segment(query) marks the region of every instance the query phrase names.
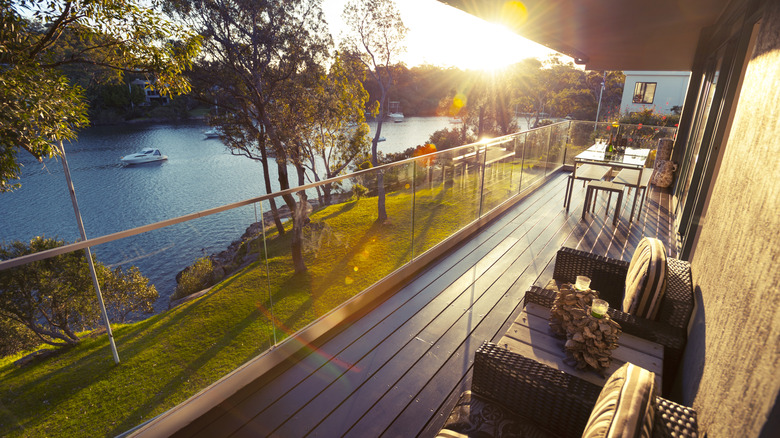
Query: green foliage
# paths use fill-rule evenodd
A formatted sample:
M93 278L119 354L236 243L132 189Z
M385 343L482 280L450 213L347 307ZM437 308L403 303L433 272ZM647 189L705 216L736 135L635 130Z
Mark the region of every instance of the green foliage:
M358 183L357 183L353 185L352 190L352 198L356 200L359 200L364 197L369 193L369 189L363 185Z
M173 294L170 300L176 300L200 291L206 288L212 284L211 282L213 270L213 265L210 257L201 257L194 264L183 271Z
M79 342L78 332L96 327L99 322L99 307L84 251L75 251L5 270L0 272L0 316L22 324L37 335L41 341L54 346L62 346ZM113 271L99 263L94 262L99 282L102 286L107 309L119 321L124 321L131 312L152 312L152 303L157 299L157 291L134 267L123 273L119 268ZM41 237L36 237L27 244L17 241L0 246L0 260L6 260L63 246L65 241Z
M428 143L434 144L439 151L448 149L472 143L477 140L474 136L469 134L466 130L458 128L451 128L453 129L444 128L444 129L436 131L428 138Z
M79 342L76 332L94 325L98 319L98 314L87 265L83 251L76 251L51 258L26 264L16 268L0 271L0 312L4 317L13 319L26 326L41 337L44 342L58 346ZM18 241L0 247L0 259L6 260L62 246L64 242L36 236L28 245Z
M81 96L83 91L78 87L70 85L66 78L52 71L33 66L29 67L11 66L1 67L0 84L0 147L3 151L0 163L0 193L12 190L18 186L9 182L19 178L21 169L17 161L16 154L21 147L39 160L60 154L58 150L53 144L62 141L70 141L76 139L76 130L87 125L87 108Z
M0 315L0 357L3 357L34 348L40 343L40 339L30 330L22 324L10 318Z
M15 189L20 170L16 154L24 149L38 159L59 155L58 142L75 140L77 131L88 124L84 86L94 83L118 81L124 71L157 76L155 87L169 95L189 91L189 84L183 74L198 51L200 38L176 24L162 19L158 12L138 0L99 0L83 2L36 0L21 1L0 0L0 129L0 193ZM113 97L107 96L112 103L117 103Z
M319 167L315 164L318 159L323 163L325 179L336 177L354 165L356 159L369 153L370 143L368 139L369 127L365 121L364 109L368 101L368 94L360 82L363 72L354 59L343 59L337 54L327 75L318 75L314 86L310 89L313 93L305 95L304 106L298 113L306 118L305 123L311 126L301 128L300 150L308 158L301 163L314 175L316 180L320 180ZM328 187L326 187L326 203L330 203Z
M149 279L142 275L138 267L132 266L125 270L119 267L112 270L98 262L95 266L101 287L101 291L106 304L109 320L113 323L125 323L133 313L145 313L149 314L154 312L153 306L158 297L158 293L155 286L149 284Z

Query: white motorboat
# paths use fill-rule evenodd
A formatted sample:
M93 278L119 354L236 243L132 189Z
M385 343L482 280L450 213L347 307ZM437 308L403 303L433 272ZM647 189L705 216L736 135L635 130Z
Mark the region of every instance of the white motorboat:
M400 103L399 101L390 101L388 111L387 117L392 120L396 123L404 122L404 116L401 110Z
M388 113L388 117L396 123L398 123L403 122L405 118L404 117L403 113L397 112L393 113Z
M127 164L137 164L153 162L167 160L168 156L162 155L159 149L149 148L144 148L141 152L121 157L122 163Z
M223 131L219 128L213 128L204 132L204 135L206 139L215 138L220 138L221 135L223 135Z

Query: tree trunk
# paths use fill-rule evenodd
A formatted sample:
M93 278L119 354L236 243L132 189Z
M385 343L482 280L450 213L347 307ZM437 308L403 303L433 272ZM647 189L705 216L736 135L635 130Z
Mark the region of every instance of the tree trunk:
M324 202L323 205L331 205L332 201L332 183L329 183L322 185L323 198Z
M480 105L478 124L478 132L477 134L478 140L481 140L483 135L483 122L485 107L483 104L481 107Z
M306 210L304 205L299 206L291 194L287 194L282 196L285 202L290 210L293 221L293 235L291 245L291 253L296 274L305 273L307 270L303 256L303 229L304 221L300 218L305 215ZM283 157L277 157L277 163L280 187L282 191L286 190L290 188L286 162L287 160ZM302 197L302 201L305 200L305 191Z
M377 122L377 129L374 137L372 141L372 166L376 168L379 164L377 150L383 122L383 111L385 108L385 104L387 97L384 87L382 87L382 94L380 102L379 115ZM385 201L385 192L383 172L377 172L377 185L378 209L377 222L383 222L387 219L387 215Z
M269 194L274 193L271 184L267 152L264 145L260 148L261 154L261 161L263 168L263 177L266 188L266 192ZM282 222L275 202L275 198L270 198L269 201L273 220L277 229L279 235L282 236L286 233ZM260 219L264 222L264 217Z

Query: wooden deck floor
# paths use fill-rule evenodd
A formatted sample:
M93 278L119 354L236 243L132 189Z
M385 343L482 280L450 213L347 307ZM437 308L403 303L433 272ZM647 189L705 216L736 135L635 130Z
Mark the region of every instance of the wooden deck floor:
M434 436L443 423L459 394L469 387L474 351L486 340L498 340L519 312L524 292L533 284L544 284L551 276L551 263L557 250L563 245L625 259L629 258L639 240L646 235L656 236L668 243L671 235L669 195L652 188L640 219L629 225L630 198L625 200L621 220L615 229L604 213L605 199L600 199L595 214L580 220L585 189L576 183L569 213L562 208L567 173L561 173L414 279L389 299L305 356L298 362L256 388L242 392L231 401L232 410L197 422L195 436L212 437L276 436L285 437L319 436L392 437Z

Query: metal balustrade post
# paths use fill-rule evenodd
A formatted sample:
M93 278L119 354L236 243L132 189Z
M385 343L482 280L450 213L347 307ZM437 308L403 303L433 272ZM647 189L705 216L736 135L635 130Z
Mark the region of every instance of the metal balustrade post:
M485 145L485 150L482 157L482 161L480 164L479 158L479 154L477 152L476 160L478 168L481 170L480 175L479 200L479 204L478 217L481 218L482 217L485 192L484 194L485 184L486 163L487 149L487 145ZM479 152L479 145L477 151Z
M119 364L120 360L113 335L100 287L91 253L90 247L88 246L84 249L91 274L94 287L101 313L102 318L105 325L113 357L115 364ZM86 234L75 193L75 189L72 181L62 139L59 143L59 148L61 155L63 168L77 223L81 238L84 242L87 240Z
M545 173L544 171L545 178L549 173L550 155L551 144L552 138L552 129L553 125L549 125L547 126L549 133L548 131L547 151L546 156L547 160L545 166Z
M518 192L522 191L523 185L523 181L525 170L524 164L525 160L525 155L528 135L527 131L524 135L524 136L521 153L521 164L520 169L521 171L520 176L519 187Z
M269 297L269 310L271 317L271 321L274 345L277 345L276 322L274 312L274 306L272 290L270 279L270 267L268 259L267 238L265 228L264 213L262 201L260 201L261 218L262 222L261 225L263 244L263 254L265 259L267 288Z
M410 261L413 261L415 258L415 223L416 201L416 172L417 160L412 161L412 197L411 220L411 256Z

